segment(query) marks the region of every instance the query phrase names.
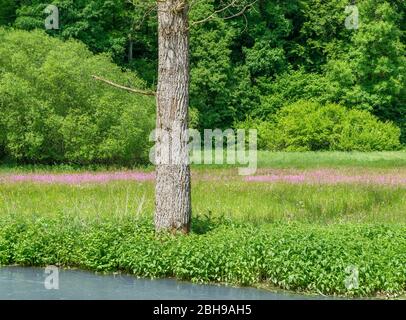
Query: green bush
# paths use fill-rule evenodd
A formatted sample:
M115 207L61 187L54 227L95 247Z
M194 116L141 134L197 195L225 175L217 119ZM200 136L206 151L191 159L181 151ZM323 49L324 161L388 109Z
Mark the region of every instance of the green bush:
M148 136L154 125L154 102L152 98L131 94L114 88L93 79L91 75L98 75L131 87L143 87L144 83L133 73L123 71L111 62L107 55L92 55L84 45L76 41L63 42L38 31L30 32L0 29L0 123L0 150L4 150L6 156L17 161L50 163L59 162L66 162L83 164L92 163L112 163L133 164L147 159L148 151Z
M238 129L243 129L247 132L251 129L256 129L257 131L257 135L258 139L257 144L258 148L262 150L268 148L268 144L271 137L272 128L272 124L271 122L263 121L257 118L253 118L249 116L242 122L237 122L233 125Z
M193 233L188 236L155 235L151 219L143 218L136 219L130 216L105 217L97 219L61 215L46 218L35 216L13 215L1 215L0 220L0 265L14 264L42 266L50 264L77 267L99 271L123 271L142 277L171 277L198 282L214 282L247 285L266 283L286 289L316 293L367 296L378 294L401 294L405 292L406 276L406 228L399 225L348 225L312 226L293 223L273 224L258 226L224 223L205 233ZM345 286L349 266L355 266L359 273L359 287L351 289Z
M321 150L342 151L382 151L397 150L401 147L400 142L400 129L390 122L381 122L366 110L349 110L340 105L332 104L321 105L315 102L301 101L284 107L278 111L271 121L254 121L249 119L237 126L245 128L258 128L259 142L259 148L282 151L317 151Z
M390 122L383 122L379 121L373 116L366 111L354 110L349 111L342 124L342 129L338 145L336 146L336 150L348 151L352 150L367 151L377 151L396 150L400 148L400 129Z

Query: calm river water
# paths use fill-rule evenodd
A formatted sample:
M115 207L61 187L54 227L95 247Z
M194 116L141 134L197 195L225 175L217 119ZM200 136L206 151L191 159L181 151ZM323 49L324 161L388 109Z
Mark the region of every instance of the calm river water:
M80 300L89 299L119 299L123 300L132 299L140 300L147 299L155 300L168 299L183 300L194 299L199 300L212 299L253 300L262 299L266 300L319 299L324 297L303 296L286 293L278 293L252 288L238 288L225 286L193 284L186 282L181 282L171 279L159 279L155 280L141 279L127 275L102 275L91 272L75 270L60 269L58 273L59 289L46 289L46 282L48 287L57 284L46 277L51 275L55 281L55 273L46 274L44 268L18 267L0 267L0 299L22 299L26 300L41 299L51 300L58 299L76 299Z

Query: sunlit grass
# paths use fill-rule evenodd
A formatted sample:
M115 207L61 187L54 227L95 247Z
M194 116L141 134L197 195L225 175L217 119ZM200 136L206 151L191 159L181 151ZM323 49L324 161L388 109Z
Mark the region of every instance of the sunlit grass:
M353 167L376 168L395 168L406 167L406 151L388 152L310 152L271 152L263 151L258 153L258 166L261 168L298 168L302 169L306 168L333 167Z
M353 184L319 185L272 183L248 183L241 181L197 181L192 184L193 215L206 215L244 222L250 222L258 224L282 221L298 221L306 223L326 224L347 222L362 223L406 223L406 187ZM74 185L52 184L18 183L0 185L0 214L5 213L51 216L56 213L71 214L83 217L141 215L152 215L154 206L154 193L153 182L127 182L123 181L104 184L92 184Z
M381 152L280 152L258 151L258 168L295 168L300 169L323 168L350 168L354 167L358 168L385 169L393 169L406 168L406 151ZM118 166L92 165L85 166L70 164L46 165L36 164L38 165L22 165L10 163L0 163L0 174L13 173L40 172L49 172L62 173L92 171L111 171L135 169L138 171L152 171L154 168L151 164L137 165L131 168L125 168ZM226 168L245 167L240 164L232 165L206 165L208 164L196 165L192 165L193 170L208 170Z

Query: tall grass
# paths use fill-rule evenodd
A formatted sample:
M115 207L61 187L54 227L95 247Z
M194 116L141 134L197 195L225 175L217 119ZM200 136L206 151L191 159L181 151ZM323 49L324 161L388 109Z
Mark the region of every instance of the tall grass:
M249 183L231 180L223 182L197 181L192 184L193 214L197 216L208 216L258 224L283 221L295 221L316 224L327 224L348 222L359 223L406 223L406 188L401 186L369 185L358 184L320 185L273 183ZM46 216L51 216L56 213L67 213L85 217L133 215L152 215L154 206L154 193L153 182L128 182L122 181L105 184L90 184L74 185L52 184L18 183L0 185L0 214L10 213Z

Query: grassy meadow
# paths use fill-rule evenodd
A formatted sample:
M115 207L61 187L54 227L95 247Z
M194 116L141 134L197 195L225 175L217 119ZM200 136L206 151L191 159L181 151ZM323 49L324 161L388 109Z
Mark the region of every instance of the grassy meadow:
M406 151L377 153L278 153L260 152L257 176L266 178L255 182L237 175L237 169L227 166L193 166L192 177L193 226L191 235L178 237L170 235L156 237L153 232L154 180L139 181L133 180L96 183L47 183L31 181L11 181L12 176L80 174L90 170L95 174L106 171L117 171L121 168L82 168L71 166L1 166L0 174L0 264L41 265L56 264L102 271L121 271L148 277L172 277L199 282L217 282L241 285L258 285L310 293L357 296L402 296L406 290ZM349 265L359 269L359 287L349 289L345 285ZM138 172L150 172L152 167L136 168ZM306 180L315 177L322 180Z
M402 151L364 152L344 152L330 151L308 152L280 152L258 151L258 168L289 169L341 168L342 169L346 168L383 170L388 169L396 170L406 168L406 150ZM72 164L46 165L39 164L35 165L23 165L10 162L0 164L0 173L4 174L13 173L40 172L62 173L92 171L96 172L101 171L107 171L124 169L119 166L89 165L76 165ZM191 165L194 170L213 172L213 169L233 169L236 165ZM140 171L153 171L153 166L138 166L131 168ZM125 170L129 169L126 166ZM235 174L235 172L230 173Z
M278 222L296 222L316 224L349 223L406 223L406 187L399 187L364 185L294 185L287 183L250 183L238 181L211 182L213 181L198 181L193 183L192 195L194 215L258 224ZM0 201L0 214L10 214L52 216L56 213L69 214L86 217L100 217L133 215L152 216L154 205L154 182L129 182L119 181L105 184L64 185L60 184L16 183L1 186Z

